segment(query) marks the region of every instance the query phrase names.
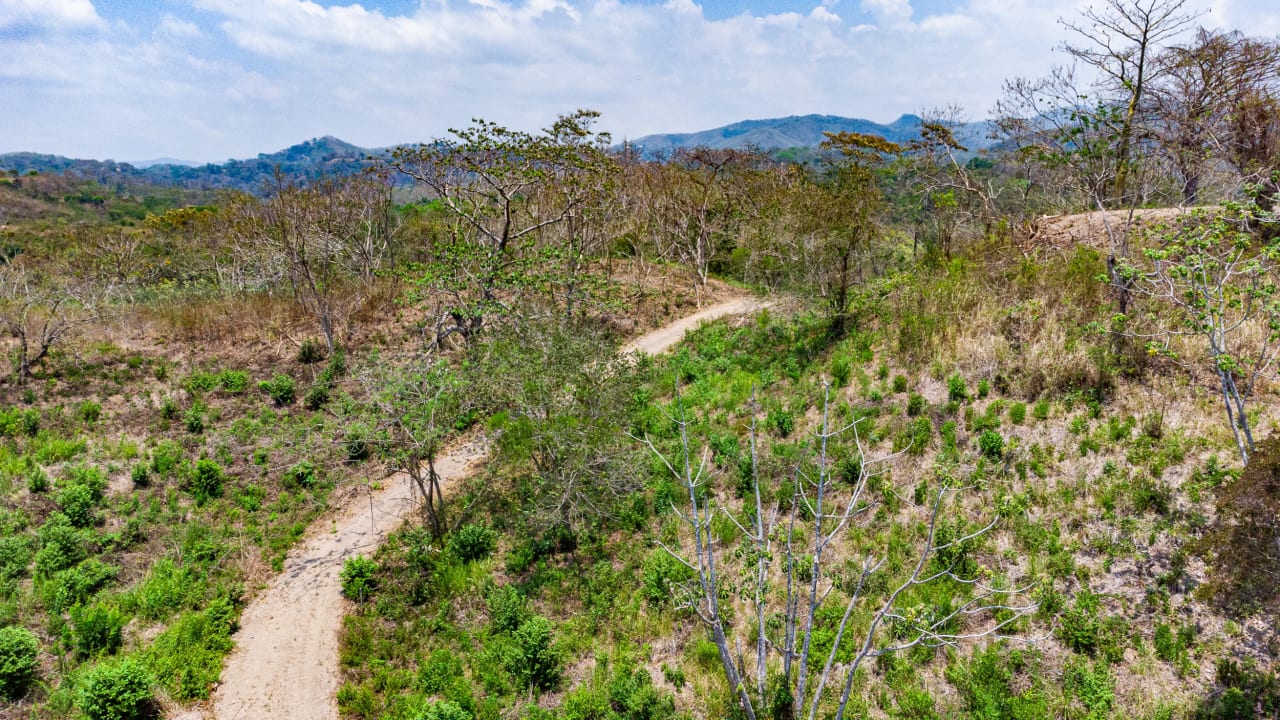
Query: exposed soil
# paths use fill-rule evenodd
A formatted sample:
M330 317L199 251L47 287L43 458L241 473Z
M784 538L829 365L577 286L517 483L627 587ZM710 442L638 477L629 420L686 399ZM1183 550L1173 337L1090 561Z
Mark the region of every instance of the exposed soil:
M1066 215L1044 216L1030 222L1026 229L1026 243L1035 246L1047 246L1063 249L1082 244L1102 249L1108 248L1111 233L1120 233L1129 218L1129 210L1115 210L1104 212L1097 211ZM1133 229L1140 234L1145 229L1160 225L1169 225L1192 212L1195 208L1155 208L1133 210Z
M184 720L213 718L217 720L337 720L339 714L335 698L339 683L338 640L344 606L338 575L345 559L357 554L369 555L418 507L413 484L404 475L386 478L380 489L355 489L338 502L337 512L313 526L307 539L287 558L283 572L273 578L244 611L236 638L237 648L228 659L211 702L178 716ZM658 354L670 348L697 324L729 315L754 312L773 303L748 297L718 303L642 336L623 347L622 351ZM468 474L485 456L489 443L480 436L461 443L436 463L446 485Z

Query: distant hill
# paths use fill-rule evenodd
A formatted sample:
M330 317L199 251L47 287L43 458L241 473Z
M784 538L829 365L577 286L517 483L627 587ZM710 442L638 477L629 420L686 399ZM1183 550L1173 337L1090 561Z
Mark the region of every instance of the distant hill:
M739 149L750 146L769 151L799 148L815 148L825 140L824 132L851 132L880 135L892 141L902 143L918 137L921 120L919 116L906 113L890 124L883 124L864 119L812 114L781 118L743 121L717 128L690 133L648 135L630 141L647 157L659 157L681 148L690 148L702 146L719 149ZM985 137L987 123L970 123L960 133L961 141L973 150L981 149L990 143Z
M0 154L0 170L24 175L30 172L67 174L113 186L144 184L178 187L193 190L233 189L262 193L273 180L277 168L288 179L305 182L323 175L343 175L358 172L389 153L386 148L363 148L330 136L309 140L274 153L263 153L252 159L230 160L221 164L195 164L169 159L131 163L102 160L73 159L61 156L23 152ZM909 113L886 125L863 119L826 115L809 115L772 119L748 120L701 132L648 135L631 141L648 158L668 156L674 149L704 146L715 148L742 148L750 146L777 153L781 158L805 162L817 156L814 152L825 138L823 132L852 132L881 135L895 142L906 142L918 136L921 118ZM962 143L975 151L991 145L986 136L989 123L969 123L958 135Z
M342 175L358 172L370 164L370 158L383 154L383 150L362 148L333 137L327 136L304 142L274 153L261 154L255 159L231 160L221 164L192 165L180 162L131 163L66 158L61 156L21 152L0 154L0 170L25 174L33 171L43 173L66 173L112 185L140 183L198 189L235 189L260 193L272 180L278 167L285 177L295 180L310 180L322 175Z

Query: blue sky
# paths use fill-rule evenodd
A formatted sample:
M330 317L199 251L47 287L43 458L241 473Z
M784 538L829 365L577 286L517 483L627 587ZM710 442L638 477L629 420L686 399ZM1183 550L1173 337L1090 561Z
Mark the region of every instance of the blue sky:
M478 116L530 131L549 124L557 114L584 107L602 111L601 126L619 138L658 132L699 130L743 119L814 113L860 116L882 121L943 105L960 104L973 119L987 116L1007 77L1042 74L1063 57L1052 50L1064 37L1058 17L1072 17L1088 0L764 0L705 2L684 0L0 0L0 107L5 108L0 151L29 150L84 157L142 160L164 156L210 162L270 152L312 137L332 135L369 147L431 139ZM1273 0L1188 0L1188 6L1206 12L1200 23L1268 37L1280 36L1280 6Z

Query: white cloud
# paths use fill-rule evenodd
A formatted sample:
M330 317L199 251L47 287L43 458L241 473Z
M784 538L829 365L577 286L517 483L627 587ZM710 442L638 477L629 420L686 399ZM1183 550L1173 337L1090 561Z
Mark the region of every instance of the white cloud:
M57 29L101 28L104 24L90 0L0 0L0 29L13 26L32 25Z
M602 125L618 137L706 128L742 119L813 113L849 115L887 121L903 113L959 101L974 118L988 113L1008 76L1039 76L1061 57L1049 52L1064 36L1055 19L1073 9L1041 0L962 0L932 14L906 0L864 0L843 5L817 0L800 12L744 13L721 19L709 19L692 0L640 4L631 0L426 0L410 13L392 14L367 4L321 4L307 0L194 0L196 13L158 17L150 38L134 34L79 36L76 42L0 37L0 105L22 107L0 150L32 149L97 156L150 157L161 155L216 160L277 149L306 138L330 133L361 145L423 141L479 117L530 130L547 125L559 113L586 106L603 112ZM1245 18L1254 29L1280 17L1268 0L1190 0L1216 6L1214 17ZM0 0L0 19L18 7L13 0Z

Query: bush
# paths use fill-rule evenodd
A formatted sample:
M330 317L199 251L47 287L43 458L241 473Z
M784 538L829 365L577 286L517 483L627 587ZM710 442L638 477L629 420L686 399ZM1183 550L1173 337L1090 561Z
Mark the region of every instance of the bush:
M908 384L907 379L904 375L895 375L892 381L892 393L899 394L907 391Z
M496 549L497 535L492 529L481 525L467 524L451 536L448 541L448 549L453 556L463 562L471 562L489 557Z
M357 555L346 560L340 573L341 588L344 596L356 602L365 602L377 587L376 576L379 567L375 561L362 555Z
M986 430L979 436L978 441L979 449L982 455L992 459L998 459L1003 455L1005 441L1001 434L993 430Z
M955 402L963 402L969 399L966 383L962 375L954 374L949 377L947 382L948 388L948 400Z
M0 536L0 581L19 579L24 576L34 553L31 544L29 537L21 535L11 535L9 536Z
M150 484L150 471L148 465L144 462L139 462L133 466L130 473L132 485L135 489L148 487Z
M270 397L276 406L283 407L291 405L296 397L296 387L295 382L291 377L277 372L270 380L259 382L258 387Z
M845 387L849 382L852 368L849 358L845 356L837 356L831 360L831 371L833 386L839 388Z
M292 466L285 471L282 477L283 484L287 488L293 490L301 488L311 488L316 485L319 473L317 466L312 461L304 460Z
M40 547L35 556L35 566L37 573L46 577L77 564L87 556L85 534L73 525L63 513L53 513L37 531L37 535Z
M314 411L318 410L325 406L330 400L330 391L328 386L322 383L311 386L304 397L304 404L307 409Z
M1026 403L1020 402L1014 402L1009 408L1008 412L1011 423L1015 425L1021 425L1025 420L1027 409Z
M907 415L913 417L921 415L925 410L927 406L927 402L923 395L916 393L911 393L908 398L906 409Z
M201 402L197 402L183 414L183 424L186 430L192 434L202 434L206 428L205 417L206 407Z
M135 660L123 660L118 662L100 665L86 673L81 684L77 700L78 708L91 720L141 720L152 716L154 712L152 705L151 678L144 666Z
M473 720L473 715L458 704L450 700L445 700L430 704L418 714L414 716L415 720Z
M323 345L317 340L313 338L306 338L301 342L296 358L297 362L304 364L314 364L324 359L325 355L325 350Z
M33 494L37 494L45 492L50 488L50 480L48 474L37 464L32 462L27 469L25 474L27 480L28 490Z
M147 665L173 697L179 700L195 700L207 698L221 671L222 659L234 646L231 636L236 627L234 606L227 598L218 598L203 611L184 614L154 640L146 654Z
M192 469L188 478L187 487L192 494L197 504L202 505L211 499L221 497L224 480L224 473L222 468L216 461L206 458L200 458Z
M77 656L82 659L104 654L114 654L122 645L122 629L126 621L123 615L113 608L95 604L87 607L78 605L71 608L70 617L74 640L74 646Z
M692 570L665 550L656 549L643 561L641 578L644 597L652 607L667 607L679 592L680 584L692 577Z
M97 501L91 488L78 484L73 484L63 489L58 495L57 502L63 514L70 520L71 524L78 528L84 528L92 526L97 520L95 510L97 506Z
M35 635L25 628L19 627L0 627L0 697L15 699L23 695L34 678L38 663L39 643Z
M541 615L534 615L521 624L512 635L514 641L513 652L509 653L504 664L506 670L518 679L522 686L542 690L551 690L559 684L562 671L562 660L558 649L554 646L551 621Z
M489 592L486 601L489 610L491 627L496 632L501 633L514 631L527 619L529 614L525 604L524 597L516 587L509 585L503 585L494 588Z
M231 394L239 394L243 393L248 389L249 383L249 374L245 371L225 370L218 375L219 385L222 391Z
M778 436L784 438L788 437L794 429L794 416L789 412L779 409L772 409L767 413L766 422L767 426L773 429Z
M101 404L90 400L85 400L77 406L76 413L77 417L83 422L88 425L92 425L100 419L102 410Z

